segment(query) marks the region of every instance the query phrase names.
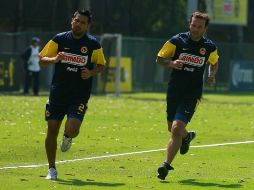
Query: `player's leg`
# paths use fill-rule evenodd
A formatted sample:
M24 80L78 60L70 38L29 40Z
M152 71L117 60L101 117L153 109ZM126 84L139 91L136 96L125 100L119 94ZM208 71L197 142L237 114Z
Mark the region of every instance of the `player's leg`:
M159 172L158 178L164 180L167 175L169 170L173 170L174 169L171 165L171 164L177 153L182 144L182 138L187 132L185 128L186 124L183 122L179 120L176 120L172 122L170 121L168 121L168 127L171 131L171 137L168 143L167 148L167 154L165 162L158 168L158 174Z
M170 133L171 131L171 137L168 143L167 148L167 156L165 162L170 165L175 157L182 143L182 138L186 136L187 132L185 128L187 123L188 123L188 118L186 118L180 114L179 115L179 110L181 110L182 104L183 99L181 97L177 96L168 96L167 101L167 113L168 129Z
M182 117L186 118L186 122L189 122L193 116L196 109L199 104L199 99L195 98L186 98L181 106L181 107L178 111L181 116L182 114ZM182 140L182 144L180 148L180 154L186 154L188 151L190 146L190 142L196 137L196 132L194 131L189 131L184 135Z
M172 93L168 93L167 96L167 116L168 126L168 130L171 134L172 128L172 126L174 118L179 101L179 96L173 96ZM170 139L167 146L167 155L165 160L162 164L158 169L158 178L164 180L168 173L168 171L173 169L172 165L171 167L170 165L173 159L172 156L171 152L172 150L172 146L174 145L172 142L172 138L170 138Z
M170 165L175 157L178 151L182 144L183 135L184 136L186 136L188 134L185 128L186 124L185 122L178 120L174 120L172 124L171 133L171 138L168 143L167 148L167 157L165 162L169 164Z
M70 148L72 144L72 139L76 137L79 133L80 127L82 122L79 120L75 118L68 118L65 124L65 128L61 144L60 145L61 151L64 152L65 152L70 149Z
M65 129L64 134L69 137L74 138L77 136L78 136L81 124L82 124L82 121L78 120L80 119L72 118L68 118L65 124Z
M49 168L54 167L55 167L56 150L57 148L57 139L59 131L61 125L61 121L53 120L49 120L48 122L48 126L47 135L45 140L45 144L46 150L49 166Z
M67 115L67 120L65 124L65 128L62 141L60 145L61 150L62 152L66 152L71 147L72 143L72 138L74 138L77 136L78 136L81 125L87 108L86 104L82 103L78 103L80 104L76 104L69 107Z
M56 157L57 143L57 139L62 120L64 116L64 108L58 108L57 106L53 106L52 104L47 103L46 106L45 114L45 118L47 122L48 126L47 135L45 141L45 147L48 161L49 167L48 173L46 177L46 179L54 180L57 179L57 173L55 163Z

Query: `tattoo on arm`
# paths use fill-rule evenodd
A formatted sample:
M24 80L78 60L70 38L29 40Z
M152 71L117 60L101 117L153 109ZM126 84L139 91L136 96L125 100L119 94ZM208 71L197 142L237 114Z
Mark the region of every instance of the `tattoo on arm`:
M156 62L157 63L160 65L165 67L169 67L172 60L171 58L167 58L157 57Z

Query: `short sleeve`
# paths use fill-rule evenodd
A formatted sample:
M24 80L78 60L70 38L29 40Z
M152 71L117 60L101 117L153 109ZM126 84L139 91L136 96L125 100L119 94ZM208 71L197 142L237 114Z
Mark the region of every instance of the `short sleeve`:
M98 49L93 50L91 60L92 62L97 64L104 65L105 65L106 62L105 59L103 51L103 48L101 47Z
M214 51L210 53L208 60L209 63L213 65L217 63L219 58L219 56L217 52L217 49L214 50Z
M51 40L45 45L45 46L39 54L40 57L53 57L57 55L58 51L58 45L55 41Z
M157 55L158 56L163 58L167 58L172 57L175 55L176 47L177 46L173 44L169 41L167 41L163 46Z

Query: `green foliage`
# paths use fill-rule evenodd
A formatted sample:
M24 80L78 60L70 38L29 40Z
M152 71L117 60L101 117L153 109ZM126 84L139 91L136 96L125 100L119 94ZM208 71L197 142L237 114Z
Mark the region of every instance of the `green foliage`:
M200 148L191 148L189 153L184 156L178 155L173 163L175 170L170 173L166 181L162 182L156 178L156 170L164 159L165 151L154 152L107 158L102 159L86 160L61 164L57 164L60 179L56 182L44 180L48 167L26 168L0 170L0 190L64 189L118 189L166 189L188 190L205 189L219 190L226 189L254 189L253 155L254 144L237 144L218 147ZM92 97L80 134L74 141L72 148L67 153L62 153L57 149L57 160L69 160L121 153L165 148L168 138L165 109L165 94L124 94L117 98L109 96L100 96ZM46 157L44 147L46 124L44 120L44 107L47 97L1 96L0 107L1 134L0 141L0 167L37 164L46 163ZM254 140L254 98L253 94L217 95L205 95L196 113L188 127L197 131L197 137L191 145L200 145L231 142ZM58 141L60 142L63 129L62 125Z
M150 37L154 37L158 38L167 37L186 30L187 23L186 16L186 0L176 0L178 1L170 0L147 0L143 1L137 0L123 0L119 1L109 1L104 6L108 7L107 19L105 18L110 25L104 25L104 29L110 31L114 31L114 25L121 26L120 22L125 22L126 30L120 29L124 35L133 36ZM110 29L106 27L111 26Z

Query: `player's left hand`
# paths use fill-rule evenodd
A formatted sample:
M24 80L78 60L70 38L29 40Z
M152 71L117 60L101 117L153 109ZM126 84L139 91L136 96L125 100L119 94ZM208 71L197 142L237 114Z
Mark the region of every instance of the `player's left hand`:
M85 80L90 78L92 75L91 71L90 70L86 68L82 68L81 71L81 78Z
M214 86L216 82L215 76L208 76L208 84L212 86Z

